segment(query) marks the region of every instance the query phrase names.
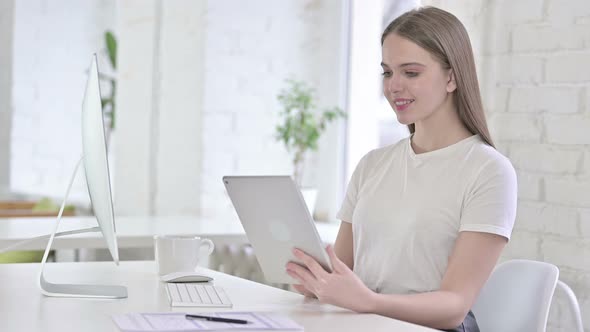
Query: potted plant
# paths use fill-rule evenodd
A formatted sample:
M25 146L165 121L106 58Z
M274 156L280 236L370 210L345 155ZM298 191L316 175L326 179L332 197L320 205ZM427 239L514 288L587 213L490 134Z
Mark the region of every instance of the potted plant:
M110 87L107 94L102 97L101 103L107 126L107 145L109 145L112 132L115 127L115 106L116 84L116 77L113 75L109 75L102 72L99 74L100 79L107 82ZM114 35L111 31L106 31L104 35L104 39L106 47L106 50L110 66L112 71L115 72L117 68L117 41Z
M309 209L312 214L313 212L317 190L313 189L309 190L301 187L303 178L305 159L309 151L316 151L318 147L318 140L325 130L327 125L334 120L346 117L344 111L337 107L322 109L317 109L316 102L315 90L303 81L286 79L287 87L281 90L277 98L282 107L280 112L281 122L276 128L276 139L284 144L288 152L292 155L293 175L294 180L301 189Z
M116 37L112 31L108 30L104 32L104 41L106 57L110 68L102 68L99 72L99 78L101 82L101 103L103 114L108 166L111 178L114 178L115 166L115 153L114 148L116 144L115 123L116 125L116 103L117 81L117 51L118 45ZM111 183L111 190L114 190L114 183Z

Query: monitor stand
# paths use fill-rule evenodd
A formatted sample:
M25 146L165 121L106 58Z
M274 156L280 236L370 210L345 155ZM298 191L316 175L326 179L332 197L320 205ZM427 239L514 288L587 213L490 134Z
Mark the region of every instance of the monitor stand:
M81 158L77 163L71 178L62 204L58 214L55 227L50 237L42 259L39 277L39 286L43 295L54 297L69 297L102 298L127 298L127 288L123 286L113 285L68 284L62 284L52 283L46 280L44 274L44 268L55 236L101 231L99 227L95 227L68 232L56 233L58 228L69 193L78 170L83 158Z

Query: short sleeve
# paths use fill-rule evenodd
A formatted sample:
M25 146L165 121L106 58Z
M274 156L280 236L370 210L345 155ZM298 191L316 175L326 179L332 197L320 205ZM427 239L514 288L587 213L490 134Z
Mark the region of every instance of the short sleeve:
M358 194L360 191L363 176L367 161L368 155L367 153L359 162L356 167L352 175L347 188L346 194L343 201L342 205L339 211L336 215L337 219L343 221L353 223L353 215L358 199Z
M472 186L464 201L463 210L462 209L460 231L469 231L491 233L510 239L516 216L517 202L517 180L515 171L512 165L508 159L502 156L500 158L490 161L484 165L474 181Z

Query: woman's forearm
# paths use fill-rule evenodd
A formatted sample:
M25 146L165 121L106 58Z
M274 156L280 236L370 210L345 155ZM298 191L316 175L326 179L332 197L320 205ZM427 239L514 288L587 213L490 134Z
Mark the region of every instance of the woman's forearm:
M462 299L458 294L447 291L436 291L432 292L406 295L388 294L379 294L375 293L372 302L371 312L381 315L417 324L439 329L450 329L455 328L462 323L469 309L467 308Z

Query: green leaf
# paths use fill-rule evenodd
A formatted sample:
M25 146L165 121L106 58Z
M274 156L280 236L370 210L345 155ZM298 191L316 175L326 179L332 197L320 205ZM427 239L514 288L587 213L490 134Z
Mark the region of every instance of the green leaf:
M307 150L316 150L318 147L318 142L328 123L340 117L345 117L345 113L337 107L326 109L321 111L317 109L315 102L316 98L315 94L315 90L304 82L291 79L285 81L286 87L280 90L277 99L282 108L279 113L282 119L282 123L276 127L276 139L284 144L287 150L293 154L293 163L301 162Z
M105 31L105 38L107 49L108 54L110 62L113 68L116 69L117 55L117 43L116 39L114 35L111 31L107 31L106 33Z
M110 99L108 98L101 98L101 102L103 109L110 103Z

